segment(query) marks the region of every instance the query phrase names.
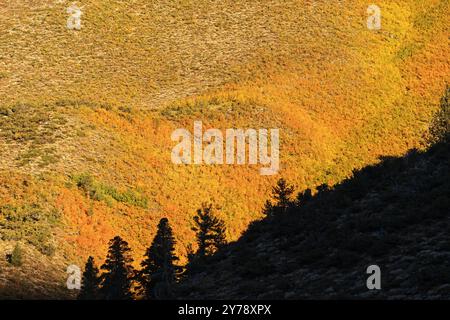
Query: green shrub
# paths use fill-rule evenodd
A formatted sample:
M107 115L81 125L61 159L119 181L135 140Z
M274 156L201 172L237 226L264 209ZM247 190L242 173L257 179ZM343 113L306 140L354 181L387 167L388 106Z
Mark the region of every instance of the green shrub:
M140 207L145 209L148 208L148 199L136 191L129 189L122 191L117 190L115 187L96 181L89 173L84 173L79 175L74 175L71 177L77 187L87 196L91 199L97 201L102 201L106 203L110 206L114 205L114 201L127 204L134 206Z
M19 267L23 264L23 253L21 248L19 244L17 243L12 252L11 255L10 263L14 266Z

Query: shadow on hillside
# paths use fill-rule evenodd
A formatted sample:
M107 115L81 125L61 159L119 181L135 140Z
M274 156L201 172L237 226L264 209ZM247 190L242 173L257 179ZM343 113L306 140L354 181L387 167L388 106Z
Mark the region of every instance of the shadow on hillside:
M354 172L354 176L331 188L322 185L309 201L301 203L292 203L287 213L254 222L237 242L232 243L205 260L202 267L194 271L180 287L182 296L196 298L340 298L344 297L399 298L438 298L450 293L450 239L448 232L450 225L449 199L450 189L449 144L442 142L431 147L425 153L414 150L402 157L383 157L379 163ZM366 268L373 263L381 267L383 290L369 291L366 286Z

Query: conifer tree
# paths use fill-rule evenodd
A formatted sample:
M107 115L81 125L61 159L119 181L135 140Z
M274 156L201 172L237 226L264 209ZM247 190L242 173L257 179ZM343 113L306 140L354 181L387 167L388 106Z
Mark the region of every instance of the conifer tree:
M108 300L126 300L134 298L131 291L132 287L132 283L134 276L134 271L131 264L133 260L130 255L130 249L127 242L117 235L109 243L109 250L105 262L100 268L106 272L101 275L101 284L100 293L102 298Z
M83 273L82 280L82 286L78 296L78 300L95 300L99 298L99 280L98 273L99 271L95 264L94 258L90 255L85 265L85 269Z
M174 254L175 248L175 240L167 218L162 218L159 223L157 233L151 245L146 251L144 260L141 264L142 268L139 279L145 296L148 299L167 299L173 297L171 288L176 279L179 269L174 263L180 259Z
M291 197L294 191L294 186L288 184L284 178L280 178L277 183L272 189L272 197L275 201L274 204L268 200L267 200L263 209L263 213L268 216L274 216L280 213L285 213L292 203Z
M274 214L274 207L271 201L270 200L266 200L263 210L263 214L267 216L273 216Z
M273 188L273 199L277 201L276 205L281 207L286 208L289 206L290 202L290 198L293 192L294 192L294 188L293 186L288 184L285 179L281 178L277 181L277 185Z
M194 218L195 226L191 229L196 232L196 236L197 240L198 248L196 255L196 257L202 257L210 255L226 243L226 239L225 234L226 229L223 221L213 215L212 208L211 204L208 205L204 203L201 208L197 210L197 214Z
M450 86L447 86L444 94L441 99L440 103L440 107L434 116L431 123L429 130L428 143L431 145L440 142L448 142L450 135L450 106L449 102L450 98Z

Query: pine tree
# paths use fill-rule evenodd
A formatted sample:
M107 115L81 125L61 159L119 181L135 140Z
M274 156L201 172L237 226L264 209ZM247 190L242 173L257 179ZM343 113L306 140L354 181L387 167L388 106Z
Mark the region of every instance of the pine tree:
M174 254L175 240L167 218L164 218L159 221L157 233L151 245L147 250L145 254L145 258L140 265L144 268L140 272L140 277L139 277L144 294L147 299L155 298L156 299L165 299L173 297L171 288L176 279L177 273L179 269L174 263L180 259Z
M102 298L108 300L126 300L134 298L131 291L132 287L132 283L134 276L134 271L131 264L133 260L130 255L130 249L127 242L117 235L109 243L109 250L105 262L100 268L106 272L101 275L101 284L100 293Z
M78 300L94 300L98 299L99 295L99 280L98 273L99 271L95 264L94 258L90 255L85 265L85 269L83 273L82 280L82 286L78 296Z
M431 145L440 142L448 142L450 135L450 107L449 103L450 95L450 86L447 86L444 94L441 99L440 104L440 108L434 116L431 123L429 130L428 143Z
M213 215L212 208L211 204L208 205L204 203L201 208L197 210L197 214L194 218L195 226L191 229L196 232L196 236L197 240L198 248L196 255L196 257L204 257L210 255L226 243L226 239L225 234L226 229L223 221Z
M273 216L274 214L274 207L270 200L266 200L263 210L263 214L267 216Z
M272 197L275 201L275 204L273 204L268 200L267 200L263 209L263 213L268 216L274 216L280 213L285 213L292 204L291 197L294 191L294 186L288 184L285 179L281 178L277 181L277 185L272 188Z

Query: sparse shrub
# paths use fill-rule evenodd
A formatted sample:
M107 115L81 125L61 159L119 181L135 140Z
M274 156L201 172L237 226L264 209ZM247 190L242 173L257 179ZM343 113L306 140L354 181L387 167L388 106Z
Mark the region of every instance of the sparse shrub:
M12 265L16 267L18 267L22 266L23 262L23 251L18 242L16 244L11 254L8 254L7 257L6 256L8 262Z
M38 248L41 253L49 257L53 257L56 252L56 248L51 244L44 244L38 247Z
M94 181L93 177L90 174L84 173L83 174L71 176L74 181L76 185L80 190L84 191L85 194L91 196L91 193L94 188Z
M21 266L23 263L23 252L19 244L17 243L13 250L12 254L11 255L11 264L17 267Z

